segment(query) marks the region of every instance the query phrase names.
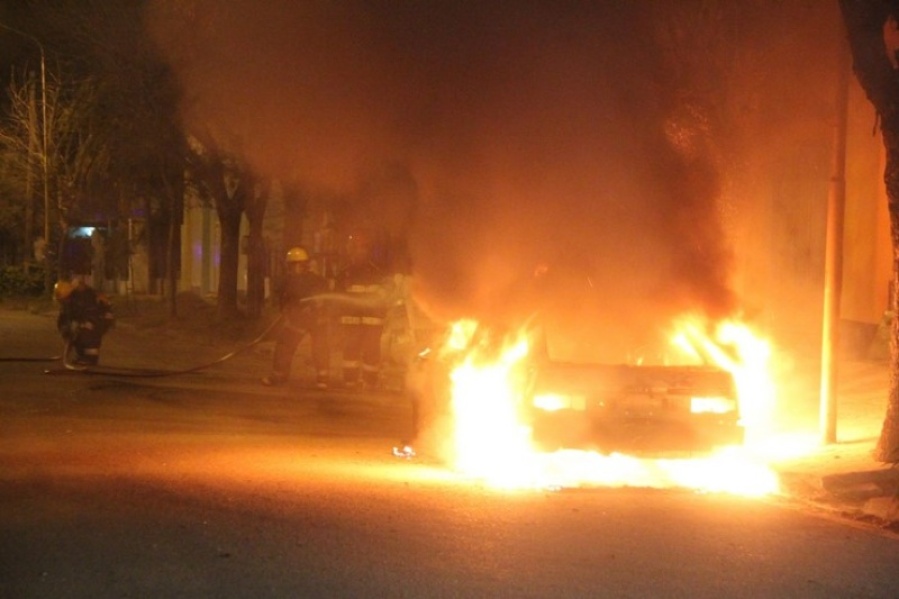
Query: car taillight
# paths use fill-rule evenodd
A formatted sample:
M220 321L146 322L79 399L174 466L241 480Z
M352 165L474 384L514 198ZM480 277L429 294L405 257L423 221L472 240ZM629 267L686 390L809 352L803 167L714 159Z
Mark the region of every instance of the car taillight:
M574 396L548 393L546 394L536 394L533 398L533 406L538 409L549 412L553 412L561 410L577 410L582 411L586 409L586 398L582 396Z
M734 399L722 396L711 396L709 397L691 397L690 404L690 412L696 414L704 413L717 414L723 414L733 412L737 410L737 404Z

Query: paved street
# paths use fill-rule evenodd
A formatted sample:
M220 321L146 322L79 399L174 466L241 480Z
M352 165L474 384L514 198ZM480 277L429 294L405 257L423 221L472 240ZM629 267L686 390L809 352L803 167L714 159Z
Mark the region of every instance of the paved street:
M47 363L1 361L3 388L0 410L0 598L57 597L647 597L899 597L899 542L889 534L821 515L787 498L748 499L678 490L616 489L501 491L458 478L426 456L410 461L394 458L390 450L409 430L411 411L403 396L303 392L297 382L287 388L267 389L256 382L269 363L264 348L236 356L225 365L196 374L155 378L44 374ZM122 324L105 342L104 362L111 366L184 368L234 349ZM49 356L59 349L49 316L0 310L0 335L6 356Z

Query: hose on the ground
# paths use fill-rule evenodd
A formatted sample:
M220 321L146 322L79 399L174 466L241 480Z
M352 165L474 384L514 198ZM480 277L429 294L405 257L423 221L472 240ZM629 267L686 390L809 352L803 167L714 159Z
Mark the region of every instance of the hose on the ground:
M92 375L103 375L125 377L147 378L171 376L198 372L224 362L262 342L268 335L281 321L283 317L279 316L261 333L252 341L212 361L188 368L175 370L121 368L102 366L96 366L73 364L69 362L70 348L70 342L66 342L62 358L63 369L45 369L44 374L77 373Z
M204 370L221 363L249 349L264 340L274 327L282 321L283 315L277 318L255 339L249 343L213 361L185 369L173 370L166 370L123 368L71 364L68 360L71 347L68 341L61 356L63 369L45 369L44 374L53 374L75 372L85 374L151 378L187 374ZM359 307L363 307L385 303L385 297L365 298L356 298L349 294L337 292L329 292L301 299L302 302L332 302ZM50 358L42 358L28 359L22 358L10 359L6 361L55 361L61 358L58 356Z

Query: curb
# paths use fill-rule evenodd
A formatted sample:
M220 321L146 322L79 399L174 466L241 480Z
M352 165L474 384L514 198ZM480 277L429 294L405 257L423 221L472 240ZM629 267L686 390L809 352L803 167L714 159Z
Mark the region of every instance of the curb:
M792 471L780 472L780 478L786 495L837 515L855 520L865 522L895 532L899 532L899 467L886 466L872 469L826 474L805 473Z

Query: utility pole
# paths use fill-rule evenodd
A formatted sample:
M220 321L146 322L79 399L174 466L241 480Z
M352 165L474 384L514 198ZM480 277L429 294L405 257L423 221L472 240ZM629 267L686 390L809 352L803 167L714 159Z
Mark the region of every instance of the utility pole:
M822 443L831 444L837 441L837 401L836 390L838 379L837 359L839 348L839 328L842 284L844 216L845 208L845 175L848 93L850 74L850 56L845 35L841 33L839 43L832 169L828 196L825 251L824 286L819 424Z

